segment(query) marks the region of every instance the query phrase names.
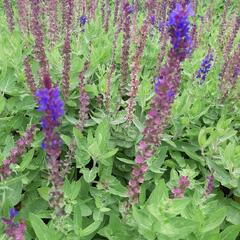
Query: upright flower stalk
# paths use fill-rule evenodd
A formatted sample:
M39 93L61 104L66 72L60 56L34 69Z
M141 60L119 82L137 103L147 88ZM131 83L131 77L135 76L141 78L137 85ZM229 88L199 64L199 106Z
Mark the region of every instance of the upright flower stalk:
M111 93L112 77L113 74L115 69L115 65L113 62L108 73L107 78L106 88L105 99L105 104L106 110L109 114L110 109L110 105Z
M213 54L210 50L203 60L201 64L201 66L197 72L196 78L198 79L200 84L203 84L205 82L208 72L209 72L212 65L213 59Z
M128 72L129 66L128 61L130 48L131 34L131 26L130 28L131 20L131 15L133 12L134 11L132 6L127 2L125 2L123 6L123 39L122 46L121 65L121 75L120 90L122 95L124 95L125 86L128 78Z
M224 101L228 95L231 91L231 90L235 88L237 81L238 78L240 74L240 44L239 44L232 55L228 58L228 62L224 64L220 76L220 89L222 93L222 101Z
M231 53L234 41L238 32L240 28L240 17L237 17L237 13L235 13L232 18L231 21L231 25L233 26L230 26L231 32L226 43L223 51L223 55L225 63L227 63L229 59L229 57Z
M117 24L119 12L120 0L115 0L114 7L114 24L116 25Z
M81 131L83 130L85 123L88 118L89 108L89 97L86 92L85 89L85 84L84 82L85 78L84 76L89 66L89 60L85 61L83 69L80 73L79 76L79 94L80 92L79 101L80 108L79 113L79 121L77 125L77 128Z
M104 0L106 1L105 6L105 11L106 15L105 13L104 26L105 32L108 32L109 26L109 21L111 14L110 1L108 0Z
M13 31L14 27L14 17L13 10L11 5L11 1L9 0L4 0L3 3L5 12L8 25L9 30L12 31Z
M65 39L63 47L63 61L62 80L62 90L65 101L68 99L69 95L69 89L70 75L69 77L71 62L70 60L71 56L71 31L73 12L73 0L65 0L66 2L66 28Z
M14 147L11 151L9 156L4 160L3 159L3 164L0 168L0 179L2 180L10 176L11 176L12 173L11 164L16 164L19 157L21 157L26 150L31 144L33 140L34 135L36 128L36 126L34 125L29 128L28 128L24 134L16 143L16 147Z
M40 0L32 0L31 3L32 14L31 19L31 31L35 39L35 44L34 48L35 58L39 63L40 67L40 81L43 88L44 85L44 78L49 75L49 67L45 51L44 46L44 41L43 32L40 19Z
M156 69L158 74L161 68L161 65L164 58L166 54L166 50L167 42L169 38L168 29L168 27L166 23L167 21L167 17L169 9L169 7L164 0L161 3L161 13L158 26L160 34L159 41L160 47L160 51L158 55Z
M28 11L27 7L28 5L26 1L27 0L17 0L16 3L18 9L19 21L19 25L22 32L22 33L26 34L28 30Z
M53 47L55 44L57 40L58 36L58 30L57 13L57 9L58 1L56 0L49 0L48 5L48 35L50 42L51 47Z
M24 60L24 70L28 86L31 91L33 95L35 95L36 89L36 85L32 71L30 64L29 57L25 57Z
M229 8L229 6L231 2L231 0L227 0L224 6L224 10L222 15L221 16L221 22L219 32L219 41L221 45L222 48L224 44L224 38L225 34L224 34L226 30L227 21L226 17L227 15L227 11Z
M89 19L95 19L96 15L96 11L98 6L98 0L91 0L90 4L89 15Z
M138 196L140 192L140 186L144 181L144 173L148 170L147 160L152 157L156 149L160 142L160 137L163 132L170 114L170 110L178 89L180 81L180 64L188 55L191 52L192 42L190 35L190 23L188 18L193 15L192 7L191 4L182 3L182 4L177 3L175 9L170 13L169 22L169 31L172 47L168 54L167 62L164 67L161 68L159 77L156 79L155 90L155 95L152 100L151 104L151 108L147 115L143 132L143 138L139 144L135 160L135 166L133 167L131 177L129 181L128 188L129 197L132 204L138 202Z
M56 215L63 215L63 210L62 202L63 194L61 188L63 184L63 177L61 174L61 163L59 158L61 151L61 140L56 128L60 125L60 119L64 113L63 107L63 103L60 98L60 93L58 87L53 87L49 76L46 76L44 88L38 89L35 95L39 106L38 110L44 113L41 121L43 134L44 134L44 139L42 143L42 147L45 151L47 155L49 174L50 180L52 184L52 188L50 194L50 202L51 206L55 208Z
M127 110L127 120L130 124L131 123L133 119L133 115L136 104L136 98L140 82L139 83L138 75L141 69L140 65L140 61L143 55L144 50L150 26L150 15L148 15L143 24L140 31L140 37L138 38L138 42L135 54L133 57L132 61L131 72L131 87L129 95L128 105Z

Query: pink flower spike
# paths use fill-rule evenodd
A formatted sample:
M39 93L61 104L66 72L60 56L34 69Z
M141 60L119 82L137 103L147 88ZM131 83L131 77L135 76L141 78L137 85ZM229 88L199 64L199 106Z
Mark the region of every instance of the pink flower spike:
M146 142L142 140L141 142L140 140L139 146L140 151L141 150L145 150L147 146Z
M141 155L137 155L135 159L136 164L142 164L144 161L143 157Z
M179 181L179 187L185 189L188 187L189 187L190 183L187 176L182 176Z
M179 188L176 187L172 189L172 193L175 199L176 198L180 198L184 197L184 192Z
M134 168L132 171L133 176L138 177L140 175L140 171L138 169Z
M145 173L148 169L148 168L147 164L143 164L140 169L142 173Z
M144 182L144 178L145 177L141 176L137 179L139 183L143 183Z
M149 150L145 152L145 157L148 158L152 157L153 154L152 151Z
M139 183L135 180L131 179L129 182L129 185L133 187L136 187L138 184Z

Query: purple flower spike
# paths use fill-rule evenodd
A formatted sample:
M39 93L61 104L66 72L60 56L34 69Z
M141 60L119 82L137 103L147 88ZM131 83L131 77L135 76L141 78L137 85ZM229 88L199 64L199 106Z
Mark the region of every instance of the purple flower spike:
M22 220L19 222L15 223L14 220L14 219L18 213L14 208L9 209L10 219L4 217L2 218L2 222L5 226L5 230L4 232L10 239L19 240L23 240L25 239L24 234L26 229L26 225L25 224Z
M44 140L43 145L46 150L47 154L52 155L56 155L54 156L58 157L60 153L60 145L61 147L59 135L55 133L55 129L60 123L60 119L64 114L63 103L60 98L60 93L58 87L54 88L49 88L51 89L46 88L40 89L36 92L36 97L38 101L39 106L38 111L41 111L45 113L45 115L42 119L42 125L45 136Z
M4 8L6 15L8 26L8 27L10 31L13 31L14 27L14 20L13 16L14 18L13 14L14 15L11 3L12 2L8 0L4 0L3 2Z
M132 14L134 11L134 6L127 3L124 5L124 11L128 12L126 13L128 14Z
M174 198L180 198L184 197L185 192L188 187L189 187L190 183L187 176L183 176L179 179L178 186L179 187L174 187L171 192L172 192Z
M150 21L152 25L155 25L156 21L156 16L155 15L151 15L150 17Z
M205 196L208 196L211 192L212 194L212 192L214 189L214 177L211 173L211 175L207 176L207 183L205 191L204 195L205 193Z
M18 215L18 211L16 210L14 209L16 208L10 208L9 213L11 219L17 216Z
M188 6L184 7L185 6L178 3L177 2L176 6L175 10L174 10L170 13L169 22L170 31L171 43L173 46L175 52L179 55L181 60L184 60L189 53L190 53L192 46L192 40L190 34L190 26L189 17L194 15L191 3Z
M48 163L49 170L50 180L52 184L52 188L50 194L50 202L51 206L55 208L55 213L59 216L64 214L62 207L62 202L63 194L61 190L64 180L61 174L61 163L59 157L61 152L61 148L62 142L59 135L55 129L60 125L60 118L64 115L63 103L60 98L60 93L58 87L54 88L50 87L48 88L43 88L38 90L35 95L38 102L39 106L38 110L44 112L44 115L42 119L42 126L44 135L44 139L42 144L42 148L46 151L47 155Z
M85 25L87 21L87 17L84 15L80 16L79 19L80 25L81 27Z
M143 140L140 142L135 160L136 164L132 170L131 180L137 180L138 184L137 186L131 186L131 182L129 182L128 190L131 203L135 203L138 202L140 187L144 180L144 174L147 170L147 161L152 157L156 150L156 148L159 144L168 119L170 114L171 106L177 93L180 82L180 64L187 56L191 49L192 42L190 34L190 24L188 18L189 16L193 15L191 5L187 5L186 1L181 5L176 3L176 8L171 12L169 20L170 32L172 47L169 52L166 60L166 64L160 70L159 75L156 79L155 90L155 95L152 100L151 104L151 108L147 115L143 132ZM179 181L179 187L173 189L173 195L181 197L189 185L188 177L182 177Z
M212 65L213 59L213 55L210 51L205 57L202 62L201 65L200 69L198 70L196 78L200 80L200 84L203 84L205 82L208 72L209 72Z

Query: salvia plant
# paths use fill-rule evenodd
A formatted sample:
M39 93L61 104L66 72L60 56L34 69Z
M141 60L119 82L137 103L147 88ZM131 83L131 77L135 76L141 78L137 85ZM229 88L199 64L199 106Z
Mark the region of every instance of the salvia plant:
M239 183L240 163L240 123L239 86L240 72L240 5L238 0L214 0L210 1L180 0L133 0L2 0L0 4L0 206L0 239L23 240L79 240L121 240L125 239L138 240L235 240L240 239L240 187Z

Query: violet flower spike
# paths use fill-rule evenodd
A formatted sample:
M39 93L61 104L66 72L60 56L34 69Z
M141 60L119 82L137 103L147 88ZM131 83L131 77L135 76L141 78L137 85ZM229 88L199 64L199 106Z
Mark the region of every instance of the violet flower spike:
M2 218L2 222L5 226L5 228L4 232L10 239L15 240L23 240L25 239L24 234L25 234L26 226L24 222L24 221L20 220L22 221L15 223L14 220L16 216L19 213L13 208L11 208L9 212L10 218L10 219L4 217Z
M86 26L85 25L87 22L87 17L84 15L80 16L79 19L80 27Z
M190 23L188 19L189 17L194 15L193 8L192 10L192 5L190 4L185 7L177 3L176 6L175 10L173 10L170 14L169 19L169 23L171 42L172 45L174 50L179 57L181 61L185 59L187 55L191 52L192 46L192 41L190 33Z
M50 197L49 201L51 206L54 207L56 215L60 216L64 214L63 205L63 194L61 188L64 182L64 178L61 174L61 167L62 165L59 158L61 152L61 148L62 142L58 133L56 129L60 124L60 118L64 115L63 103L60 98L60 93L58 87L53 88L50 84L48 87L40 89L36 92L36 98L38 102L39 106L38 111L44 112L44 116L42 118L42 126L44 135L44 139L42 143L42 148L46 151L47 155L48 164L50 180L52 184L52 188L50 192Z
M128 190L130 201L133 204L138 202L138 196L140 191L140 187L144 180L144 173L148 170L147 162L153 155L160 142L160 137L164 130L167 123L168 118L170 114L171 106L177 93L180 81L180 64L187 56L190 52L191 48L190 25L188 17L192 15L191 4L188 5L184 4L182 5L176 4L176 8L170 14L170 18L169 22L170 28L170 34L172 46L168 55L167 62L165 66L161 68L160 73L155 85L155 95L152 100L150 111L148 112L143 133L143 138L138 147L138 151L135 160L136 163L132 170L131 178L129 179ZM180 180L182 184L184 179Z
M202 62L200 67L197 73L196 78L199 79L199 83L202 84L205 82L208 72L209 72L212 65L213 59L213 55L210 51L205 57Z

